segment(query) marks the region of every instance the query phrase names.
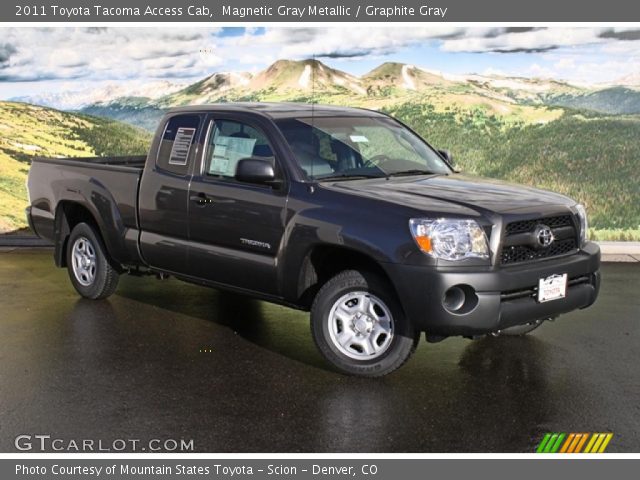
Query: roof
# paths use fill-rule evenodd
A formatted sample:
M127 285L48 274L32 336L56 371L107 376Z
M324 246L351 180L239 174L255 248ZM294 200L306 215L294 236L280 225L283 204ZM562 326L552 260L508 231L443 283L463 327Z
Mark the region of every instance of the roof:
M361 117L384 116L383 114L370 110L357 108L312 104L285 102L278 103L260 102L233 102L231 103L224 103L200 105L195 105L173 108L169 110L169 113L183 112L207 112L211 111L228 112L249 112L258 113L274 119L314 115L319 117L344 116L359 116Z

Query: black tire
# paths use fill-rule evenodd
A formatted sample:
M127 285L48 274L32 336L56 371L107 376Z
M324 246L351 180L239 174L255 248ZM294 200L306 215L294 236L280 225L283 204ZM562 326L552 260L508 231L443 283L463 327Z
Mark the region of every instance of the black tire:
M340 273L324 284L315 297L311 310L311 328L314 341L322 355L339 371L347 374L370 377L379 377L390 373L406 363L417 347L419 336L406 317L389 284L378 276L365 272L349 270ZM340 302L349 295L366 297L373 303L371 308L378 308L378 313L386 310L380 310L380 304L389 312L391 321L385 321L385 325L392 325L389 335L378 333L375 349L379 347L378 340L385 347L375 354L375 358L366 358L367 352L348 351L344 346L340 347L337 340L332 339L330 315ZM378 316L363 315L376 327L376 319L383 318L387 315ZM354 327L348 333L354 338L359 335ZM365 331L362 335L372 336L376 334ZM362 358L353 358L349 355L362 355ZM358 306L358 300L354 298L354 305Z
M66 257L68 274L75 289L83 297L95 300L107 298L114 293L118 285L119 275L109 261L103 242L92 226L86 223L79 223L72 231L68 239ZM77 260L82 257L82 261Z

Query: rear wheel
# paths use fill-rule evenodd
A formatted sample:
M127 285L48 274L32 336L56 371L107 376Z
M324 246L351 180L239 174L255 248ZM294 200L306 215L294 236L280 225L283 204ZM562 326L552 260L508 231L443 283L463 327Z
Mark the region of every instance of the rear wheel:
M103 299L113 294L117 287L119 276L117 272L110 264L103 244L99 236L91 226L85 223L80 223L74 227L68 240L67 247L67 267L70 279L75 289L81 296L91 299Z
M311 324L314 341L322 354L335 368L344 373L365 376L383 376L398 368L408 360L415 350L419 337L404 314L392 292L391 286L379 277L371 274L352 270L340 273L328 281L319 291L314 301L311 311Z

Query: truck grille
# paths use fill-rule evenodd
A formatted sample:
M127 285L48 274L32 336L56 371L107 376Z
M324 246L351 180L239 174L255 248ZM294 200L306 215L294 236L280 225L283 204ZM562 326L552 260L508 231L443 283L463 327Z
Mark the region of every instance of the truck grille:
M544 259L569 253L577 249L577 245L575 225L571 215L560 215L548 217L511 222L506 227L504 241L500 259L501 265L507 265ZM548 226L553 232L555 239L547 248L541 248L537 245L534 233L537 226L542 224Z
M508 236L519 233L533 232L536 226L540 224L546 225L552 229L568 226L573 227L571 215L564 215L560 216L557 216L526 220L509 223L506 228L506 235Z

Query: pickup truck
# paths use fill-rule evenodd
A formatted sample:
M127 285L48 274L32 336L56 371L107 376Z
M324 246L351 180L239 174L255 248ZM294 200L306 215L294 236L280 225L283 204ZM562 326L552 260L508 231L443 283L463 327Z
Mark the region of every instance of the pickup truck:
M232 103L216 105L182 107L170 110L161 121L146 157L34 159L28 178L29 204L26 215L35 234L53 242L55 265L67 268L71 282L81 296L101 300L114 293L121 274L156 274L223 289L310 312L311 333L321 354L340 372L363 376L382 376L403 365L414 351L422 332L430 343L452 336L523 335L561 314L592 305L599 293L600 248L588 240L585 207L560 194L457 173L446 150L437 151L404 124L384 114L362 109L283 103Z

